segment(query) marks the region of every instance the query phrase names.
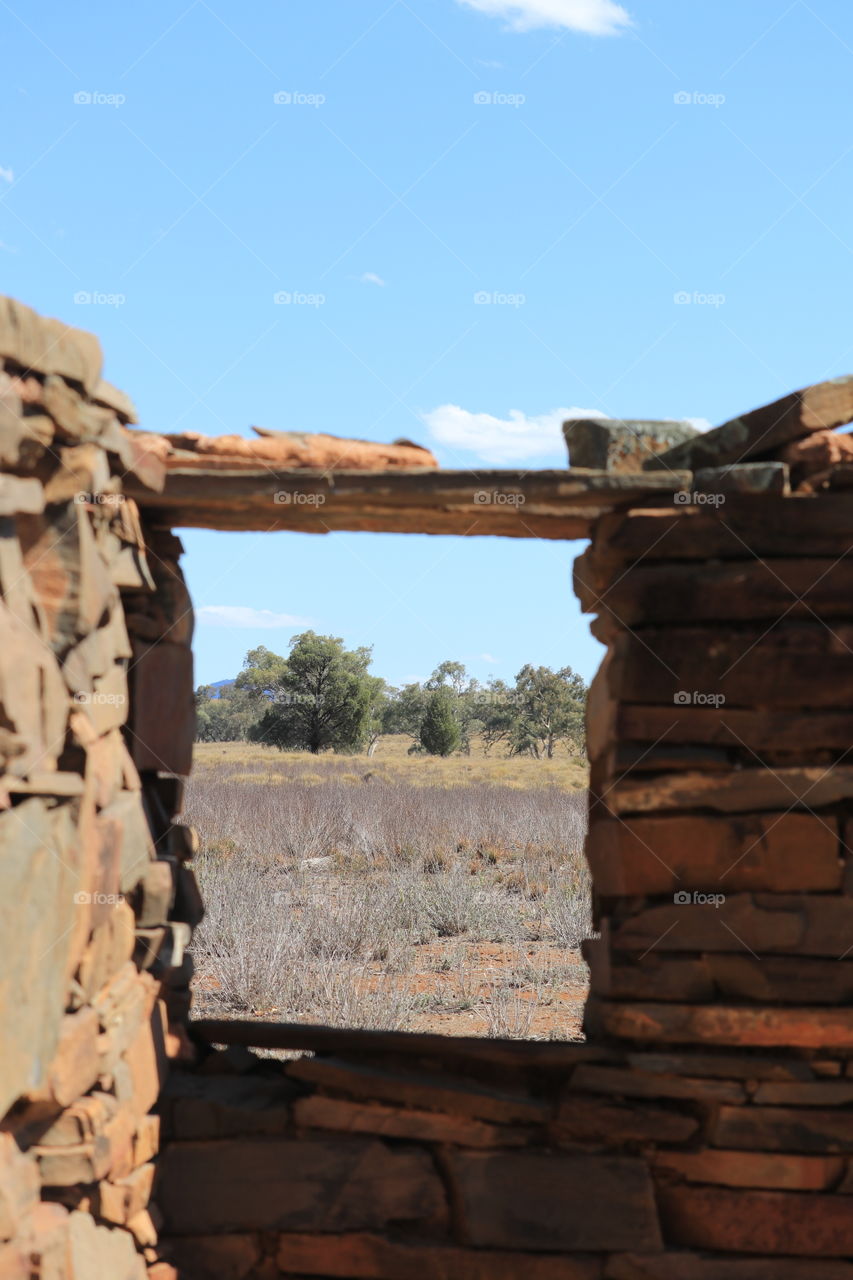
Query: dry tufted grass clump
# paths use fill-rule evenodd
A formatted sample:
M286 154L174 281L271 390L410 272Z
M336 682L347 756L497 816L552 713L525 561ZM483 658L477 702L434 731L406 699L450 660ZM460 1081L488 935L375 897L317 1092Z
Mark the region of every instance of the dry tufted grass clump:
M187 820L199 829L202 845L197 865L208 913L194 943L197 1011L353 1026L440 1030L448 1033L547 1038L577 1038L587 977L577 947L590 930L589 887L583 853L585 794L573 785L512 786L484 779L447 782L447 765L470 763L466 756L447 762L440 780L422 775L417 785L405 769L379 774L365 757L310 756L232 743L199 750L187 802Z

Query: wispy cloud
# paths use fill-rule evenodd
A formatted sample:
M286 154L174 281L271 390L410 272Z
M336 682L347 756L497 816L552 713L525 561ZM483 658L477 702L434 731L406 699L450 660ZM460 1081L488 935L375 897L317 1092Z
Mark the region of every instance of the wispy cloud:
M365 272L358 278L361 283L372 284L377 286L384 287L386 283L379 275L373 272Z
M309 624L311 619L245 606L222 606L203 606L197 610L197 619L201 624L236 629L285 629Z
M10 184L14 182L14 173L12 169L0 166L0 178Z
M581 408L558 408L540 415L528 415L519 410L510 410L507 418L500 418L487 413L475 413L454 404L446 404L421 415L433 439L438 443L475 454L486 462L497 464L523 462L555 453L563 453L565 448L561 430L563 421L572 417L606 417L598 411Z
M593 35L616 35L633 25L630 15L624 7L613 0L458 0L458 2L485 14L507 19L512 30L523 31L549 27L561 28Z

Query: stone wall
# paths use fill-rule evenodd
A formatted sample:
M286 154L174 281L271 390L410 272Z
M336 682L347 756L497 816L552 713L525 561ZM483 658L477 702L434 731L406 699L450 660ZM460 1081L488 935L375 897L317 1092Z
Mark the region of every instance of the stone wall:
M198 1024L207 1039L317 1050L315 1057L278 1065L253 1061L244 1048L210 1055L203 1076L177 1073L161 1103L167 1142L160 1169L166 1228L180 1273L203 1280L226 1273L238 1280L267 1276L583 1278L587 1280L853 1280L853 867L847 839L853 790L853 581L850 500L844 493L727 497L726 502L631 510L602 519L575 572L576 588L608 650L588 708L592 785L588 855L594 877L597 938L587 945L592 979L584 1045L516 1045L339 1032L309 1034Z
M168 532L144 532L136 505L122 495L122 477L133 469L144 484L163 484L155 462L137 449L123 427L134 415L128 399L100 379L101 355L97 340L0 298L0 814L0 995L3 1041L0 1076L0 1276L124 1280L156 1275L158 1213L149 1202L161 1120L153 1111L170 1062L187 1055L188 962L182 955L201 904L185 859L192 847L191 833L172 822L189 767L192 735L191 612L177 561L179 543Z
M832 383L727 424L723 457L709 435L675 447L673 465L712 468L677 502L630 476L631 508L590 516L591 546L576 565L576 589L608 651L590 696L591 819L588 855L594 876L597 937L587 945L592 984L584 1044L522 1043L241 1023L188 1023L190 965L184 951L202 910L191 869L194 835L176 820L192 750L192 614L179 564L181 545L156 514L168 458L131 430L133 406L102 380L96 340L0 298L0 866L2 1055L0 1067L0 1273L2 1280L261 1280L286 1276L421 1280L853 1280L853 873L847 839L853 795L853 528L846 456L831 428L853 417L848 388ZM771 458L745 476L733 463L746 449ZM249 1046L312 1052L281 1061L252 1054Z

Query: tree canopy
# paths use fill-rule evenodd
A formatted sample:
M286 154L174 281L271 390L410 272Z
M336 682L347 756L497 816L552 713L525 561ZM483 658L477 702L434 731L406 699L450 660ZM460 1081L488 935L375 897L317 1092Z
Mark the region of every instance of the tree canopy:
M277 671L269 693L273 702L250 732L251 740L268 742L281 748L296 748L318 753L323 750L354 751L366 744L373 706L380 696L383 682L368 673L372 651L365 647L346 651L342 639L309 631L292 638L289 656ZM273 667L264 657L258 679L262 680Z
M425 751L432 755L449 756L458 747L461 735L456 713L454 695L447 686L442 685L428 693L424 715L419 729L419 740Z
M411 751L447 756L458 750L468 753L475 738L487 752L500 748L509 754L551 759L560 746L575 755L583 752L586 685L569 665L558 670L525 664L511 683L493 678L485 686L469 675L463 663L445 659L426 680L394 688L369 671L373 652L368 646L347 650L340 638L307 631L293 638L286 658L261 645L249 651L235 683L214 689L204 685L197 690L198 738L203 741L249 739L287 749L371 753L383 734L403 734L411 739Z

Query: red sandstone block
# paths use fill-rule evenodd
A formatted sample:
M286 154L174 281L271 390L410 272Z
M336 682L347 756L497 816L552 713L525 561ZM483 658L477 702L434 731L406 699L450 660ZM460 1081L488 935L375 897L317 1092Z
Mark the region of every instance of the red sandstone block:
M721 1107L711 1122L711 1141L718 1146L751 1150L794 1151L820 1153L853 1153L853 1112L846 1109L800 1109L784 1107L761 1107L753 1105L746 1107Z
M665 1254L653 1255L622 1254L609 1258L605 1265L604 1280L853 1280L853 1266L837 1260L829 1261L776 1258L772 1259L726 1259L717 1254L713 1256L671 1251Z
M59 1204L43 1202L36 1206L32 1218L32 1226L29 1242L34 1273L41 1280L64 1280L69 1274L69 1246L70 1215L67 1209Z
M102 1070L106 1075L113 1070L117 1062L128 1050L149 1018L157 992L157 984L149 974L138 972L132 962L128 962L115 976L94 1002L103 1030L100 1040Z
M566 1096L560 1106L557 1118L550 1128L552 1140L559 1145L592 1144L613 1147L619 1147L626 1143L685 1142L697 1132L700 1123L692 1116L648 1105L601 1100L579 1094Z
M141 900L137 915L137 922L142 928L165 923L168 919L175 892L175 876L172 864L164 860L154 860L147 865L141 880L140 891Z
M139 1028L121 1060L128 1070L130 1095L128 1104L137 1121L149 1111L157 1100L168 1069L159 1008L155 1007Z
M434 1245L405 1245L367 1234L352 1234L343 1236L281 1235L275 1261L284 1275L339 1277L349 1280L598 1280L602 1273L600 1260L478 1250Z
M158 1241L158 1232L154 1214L148 1208L144 1208L128 1219L126 1225L127 1229L132 1235L139 1249L144 1250L155 1247Z
M193 657L189 647L167 641L153 644L133 638L133 663L134 673L130 730L130 752L137 769L186 775L190 772L195 724L195 710L192 692Z
M677 890L723 892L754 890L789 892L800 890L829 891L840 888L843 868L838 855L839 836L834 819L823 821L806 814L742 814L729 818L688 817L634 818L623 821L607 819L593 823L585 846L598 893L605 895L649 895L671 893Z
M582 1063L572 1075L569 1092L580 1090L592 1093L616 1094L627 1097L665 1098L723 1102L737 1104L747 1100L743 1085L736 1081L705 1079L659 1072L648 1072L633 1068L619 1068Z
M104 1180L99 1185L99 1216L109 1222L120 1224L127 1223L148 1206L151 1197L155 1168L153 1164L149 1163L138 1168L129 1175L114 1181Z
M174 1142L166 1145L160 1157L156 1201L164 1214L169 1233L182 1235L261 1230L334 1231L383 1229L392 1224L436 1228L445 1226L447 1213L444 1190L428 1151L401 1144L393 1147L376 1140L348 1137L304 1137L299 1140L284 1138L250 1138L205 1142Z
M643 1041L654 1040L666 1043L738 1045L742 1046L831 1049L853 1049L853 1009L759 1008L714 1005L700 1006L608 1002L602 1001L597 1008L603 1030L610 1035Z
M139 1123L134 1140L133 1153L133 1162L135 1167L146 1163L155 1157L159 1150L160 1144L160 1136L161 1120L159 1115L144 1115Z
M447 1158L467 1239L477 1247L542 1252L592 1252L625 1249L659 1249L661 1239L652 1185L647 1164L642 1160L615 1156L517 1152L505 1153L455 1152Z
M678 1245L736 1253L848 1258L853 1252L853 1213L844 1196L741 1190L685 1186L658 1186L658 1198L665 1237Z
M107 1173L110 1165L108 1144L102 1137L90 1142L72 1146L50 1147L35 1147L31 1149L38 1160L40 1180L43 1186L52 1188L91 1184Z
M256 1234L227 1234L175 1237L164 1242L163 1249L174 1266L173 1273L175 1280L185 1280L191 1276L193 1280L244 1280L256 1274L255 1269L261 1258L261 1247ZM161 1280L155 1268L149 1271L150 1280ZM173 1280L167 1273L162 1280Z
M44 1132L39 1134L39 1145L43 1147L58 1147L75 1145L86 1142L103 1133L106 1125L118 1109L118 1103L112 1095L98 1091L76 1100L57 1117Z
M401 1106L460 1114L501 1123L545 1123L549 1117L549 1106L524 1094L496 1090L451 1077L414 1071L358 1065L346 1060L324 1057L299 1059L286 1065L286 1075L353 1098L364 1098Z
M61 1273L63 1280L130 1280L147 1280L145 1262L136 1249L133 1236L128 1231L118 1227L112 1228L97 1225L89 1214L76 1211L69 1216L69 1233L70 1255L68 1272Z
M34 1208L39 1196L39 1181L37 1164L33 1158L21 1152L12 1135L0 1133L0 1241L12 1240L18 1232L23 1218Z
M531 1130L517 1126L502 1127L464 1116L450 1115L419 1110L406 1110L377 1103L357 1102L315 1094L297 1100L293 1107L293 1119L297 1126L335 1130L356 1133L369 1133L386 1137L407 1138L414 1141L442 1142L472 1147L519 1146L529 1143Z
M30 1253L21 1242L12 1244L0 1245L0 1280L32 1280L33 1273Z
M766 1082L759 1085L754 1094L755 1105L810 1106L823 1107L840 1106L849 1106L853 1101L853 1080L825 1079L821 1080L798 1082Z
M654 1157L654 1167L674 1174L692 1183L718 1184L730 1187L749 1187L780 1190L825 1191L835 1187L844 1172L845 1162L840 1156L815 1156L796 1154L710 1149L696 1152L658 1151Z
M51 1093L59 1104L66 1106L87 1092L96 1081L100 1072L100 1060L98 1046L99 1027L97 1014L93 1008L87 1007L63 1018L58 1045L48 1073L48 1080Z

